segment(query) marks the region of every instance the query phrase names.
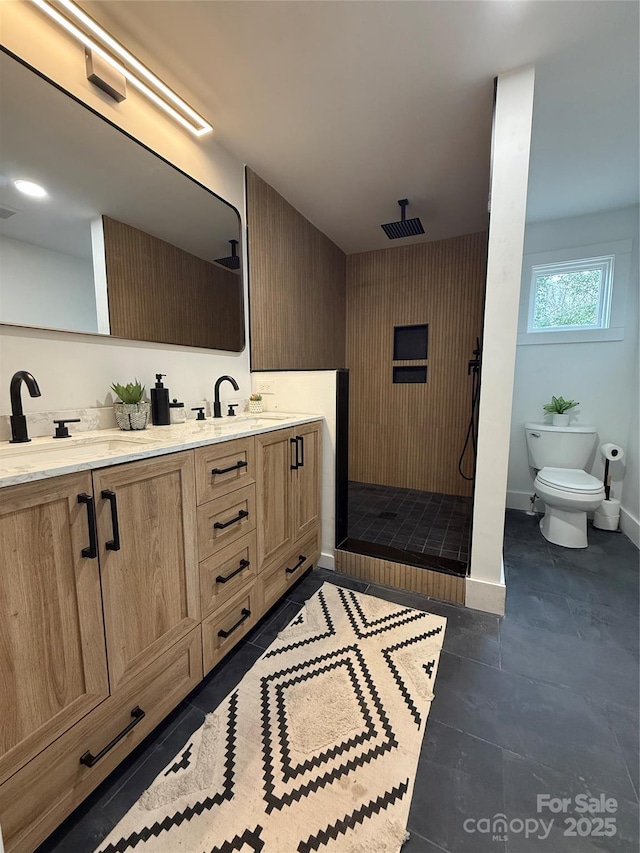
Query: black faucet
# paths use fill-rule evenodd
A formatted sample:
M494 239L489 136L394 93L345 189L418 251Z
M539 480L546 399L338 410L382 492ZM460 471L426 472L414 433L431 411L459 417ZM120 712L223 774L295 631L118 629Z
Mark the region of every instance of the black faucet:
M10 393L12 413L10 418L12 438L10 443L24 443L30 441L27 430L27 422L23 412L21 393L21 386L24 381L29 391L31 397L40 397L41 393L37 382L31 373L24 371L17 371L13 376L10 383Z
M238 391L239 387L234 378L228 375L223 375L216 381L214 389L214 407L213 418L222 418L220 398L220 386L222 382L226 381L230 382L235 390Z

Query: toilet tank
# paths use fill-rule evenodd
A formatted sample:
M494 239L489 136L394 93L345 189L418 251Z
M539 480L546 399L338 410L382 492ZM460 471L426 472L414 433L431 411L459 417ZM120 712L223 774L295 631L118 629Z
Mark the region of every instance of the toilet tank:
M534 468L539 470L545 467L552 467L584 469L597 439L597 430L596 426L580 425L561 427L557 427L544 423L525 423L525 429L529 463Z

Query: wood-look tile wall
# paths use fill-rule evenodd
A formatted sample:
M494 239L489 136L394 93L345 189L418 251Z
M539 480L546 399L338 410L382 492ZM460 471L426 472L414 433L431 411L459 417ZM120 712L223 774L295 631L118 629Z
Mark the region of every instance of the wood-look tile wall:
M443 600L461 604L465 604L465 579L439 572L345 551L337 549L335 553L336 570L367 581L412 591Z
M340 368L345 365L346 256L339 248L256 174L247 169L247 214L249 262L251 364L252 370Z
M241 276L122 222L103 216L104 241L111 334L121 338L241 352L244 345L244 314Z
M459 476L457 466L470 415L471 380L466 369L481 330L485 283L487 235L483 232L450 239L352 255L347 258L347 366L350 371L350 418L349 475L351 480L459 495L470 495L470 484ZM429 324L428 361L393 361L394 325ZM392 384L392 366L428 364L427 384Z

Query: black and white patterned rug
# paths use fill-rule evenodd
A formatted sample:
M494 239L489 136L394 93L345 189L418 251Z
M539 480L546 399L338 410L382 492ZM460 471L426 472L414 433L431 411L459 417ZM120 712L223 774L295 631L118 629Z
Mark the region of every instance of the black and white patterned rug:
M147 853L309 853L315 851L338 853L398 853L404 840L413 784L446 625L444 618L325 583L254 665L234 691L214 711L98 848L99 853L124 853L130 849Z

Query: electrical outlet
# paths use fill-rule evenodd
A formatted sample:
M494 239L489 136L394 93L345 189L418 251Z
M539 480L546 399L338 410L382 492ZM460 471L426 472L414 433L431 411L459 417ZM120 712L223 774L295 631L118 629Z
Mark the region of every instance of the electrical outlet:
M270 394L274 393L275 387L275 382L271 380L260 380L256 382L257 388L257 393L264 394Z

